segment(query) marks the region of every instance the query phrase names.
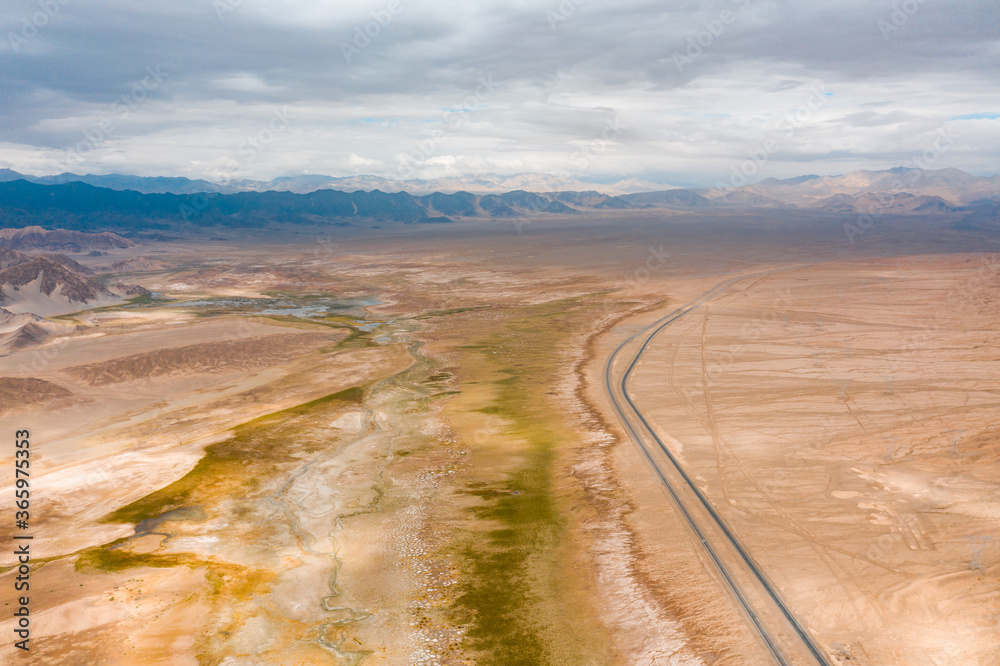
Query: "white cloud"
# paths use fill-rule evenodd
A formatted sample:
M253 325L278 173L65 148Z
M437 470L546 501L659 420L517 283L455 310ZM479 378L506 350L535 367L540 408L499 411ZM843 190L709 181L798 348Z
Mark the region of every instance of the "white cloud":
M275 108L287 108L294 119L250 160L240 161L239 175L261 179L300 173L397 175L400 162L411 164L415 177L477 172L565 171L591 178L638 177L682 184L715 184L773 134L783 118L795 113L818 85L833 95L800 122L761 168L760 177L889 167L922 150L922 137L952 117L996 113L1000 89L995 73L998 39L987 3L944 0L925 4L886 42L876 24L891 6L854 0L808 3L755 2L709 38L693 61L679 70L673 59L727 10L747 4L742 0L671 4L642 0L606 5L585 3L552 28L545 14L560 4L493 0L471 3L399 0L402 7L349 64L339 45L388 3L378 0L357 3L243 0L220 20L206 1L180 0L168 4L94 0L70 4L17 53L0 50L0 161L27 171L56 170L70 148L107 116L115 100L129 91L147 66L161 66L171 76L86 155L78 170L212 177L240 152L241 143L265 130ZM994 170L1000 156L999 120L986 117L954 121L959 138L943 164L980 172ZM14 0L0 9L0 26L9 29L36 5L29 0ZM609 122L624 127L610 142L600 143Z
M348 164L354 167L373 167L380 166L381 162L377 160L365 158L353 153L351 153L348 158Z

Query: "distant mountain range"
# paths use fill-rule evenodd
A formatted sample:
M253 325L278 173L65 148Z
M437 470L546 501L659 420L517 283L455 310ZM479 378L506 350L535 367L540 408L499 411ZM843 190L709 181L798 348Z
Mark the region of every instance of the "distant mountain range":
M976 177L956 169L926 170L898 168L882 171L857 171L839 176L805 176L782 180L772 178L740 187L664 190L611 194L594 190L569 191L563 189L535 192L524 189L494 193L451 192L349 191L322 187L301 194L291 191L246 191L227 193L199 190L207 181L116 176L58 176L47 179L26 179L9 170L0 173L0 306L0 351L38 344L68 325L44 318L149 294L141 287L98 281L88 268L59 252L89 253L92 258L136 246L128 237L138 232L191 226L264 227L273 223L351 225L362 219L409 224L441 224L466 219L518 221L542 216L609 215L616 211L639 210L721 211L725 210L810 211L832 216L855 217L862 214L953 215L955 229L995 232L1000 226L1000 176ZM115 273L140 273L167 268L161 262L125 253L127 257L98 269ZM306 189L332 181L321 176L315 182L296 181ZM84 178L116 187L101 187L83 182Z
M8 169L0 169L0 183L21 180L44 185L79 183L120 191L130 190L144 194L234 194L244 192L284 192L306 194L322 190L353 192L407 193L413 195L470 193L475 195L504 194L516 191L543 193L597 193L606 197L683 190L638 179L623 180L610 185L600 185L543 174L530 173L507 176L488 174L459 178L397 180L371 175L336 177L320 175L304 175L261 181L244 179L215 183L205 180L176 177L144 177L128 175L82 175L66 173L50 176L30 176ZM995 200L1000 193L1000 176L978 177L953 168L926 170L899 167L880 171L860 170L837 176L806 175L787 179L770 178L740 187L686 189L718 204L820 208L830 205L832 210L840 210L848 200L843 197L825 201L838 194L856 199L876 192L938 197L949 206L962 206L983 199Z
M770 178L754 184L730 188L674 189L613 195L592 190L531 192L523 189L493 194L477 194L466 191L422 193L317 189L301 194L289 191L236 192L174 192L144 193L138 190L101 187L74 180L56 185L17 179L0 182L0 228L31 226L81 230L116 230L126 233L140 229L163 229L186 223L202 226L263 226L273 223L348 225L360 218L408 223L446 223L461 218L513 219L649 208L684 209L758 209L807 210L836 215L854 215L868 213L910 215L965 213L991 220L1000 204L1000 176L976 177L956 169L924 170L901 167L884 171L857 171L839 176L805 176L782 180ZM128 176L87 176L91 179L119 179L118 184L133 182L147 189L177 185L177 179L151 179ZM74 250L81 247L69 237L48 249ZM0 244L15 248L16 236L5 242L0 231ZM185 189L198 182L181 179ZM8 170L3 177L17 174Z
M273 223L346 225L359 218L411 223L446 223L457 217L509 218L549 214L574 214L582 211L550 196L522 191L493 195L475 195L465 192L416 196L406 193L322 190L304 194L285 192L248 192L226 195L210 193L188 194L143 194L130 190L118 191L75 182L58 185L44 185L18 180L0 184L0 228L35 226L81 230L100 230L113 229L128 232L140 229L163 229L186 223L202 226L258 227ZM614 198L594 192L586 194L585 199L595 205Z
M897 198L889 207L913 209L929 206L931 211L938 205L954 208L979 202L1000 200L1000 176L978 177L954 168L927 170L899 167L882 171L859 170L842 175L825 177L810 175L784 180L769 178L757 183L735 188L713 188L699 191L705 196L713 200L750 205L773 205L841 211L846 208L855 209L878 200L888 200L888 194Z
M269 181L239 179L216 183L205 180L180 177L144 177L128 175L82 175L67 173L49 176L30 176L8 169L0 169L0 182L23 180L35 183L51 185L79 182L115 190L131 190L146 194L169 193L180 194L209 193L230 194L242 192L282 191L303 194L325 189L345 191L379 191L388 193L405 192L417 195L436 193L453 193L462 191L477 194L498 194L518 190L541 191L570 190L598 190L602 193L612 195L671 188L667 186L638 179L623 180L613 184L601 185L544 174L527 173L508 176L485 174L465 178L413 179L400 180L371 175L336 177L321 175L305 175L275 178Z

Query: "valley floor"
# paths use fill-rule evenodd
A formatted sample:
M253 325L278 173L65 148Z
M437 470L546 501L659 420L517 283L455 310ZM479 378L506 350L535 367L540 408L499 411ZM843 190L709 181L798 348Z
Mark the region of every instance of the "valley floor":
M837 664L990 663L1000 600L996 482L995 373L998 319L996 258L957 231L934 245L886 223L859 247L831 244L840 227L791 234L780 224L759 220L759 238L718 243L698 219L637 216L619 221L538 223L522 233L477 227L386 229L384 239L344 229L335 237L298 230L263 238L248 234L225 242L157 241L158 268L131 276L155 297L61 317L65 332L0 358L4 426L31 429L33 444L32 664L767 664L766 652L613 414L600 378L610 351L627 336L727 277L772 268L805 266L730 290L656 339L636 373L633 390L641 404ZM15 569L0 574L5 603ZM10 493L13 477L4 468L0 493ZM3 644L0 659L14 658L14 647Z

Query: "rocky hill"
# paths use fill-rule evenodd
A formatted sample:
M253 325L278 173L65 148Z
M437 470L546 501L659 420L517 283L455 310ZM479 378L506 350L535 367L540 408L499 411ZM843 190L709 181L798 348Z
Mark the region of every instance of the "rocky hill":
M0 246L16 250L57 250L77 252L88 250L101 250L134 247L135 243L114 233L109 232L89 233L64 229L63 228L47 229L36 225L19 228L8 228L0 229Z
M64 256L65 263L50 255L33 256L9 250L0 251L0 306L13 315L31 314L45 316L56 315L119 302L124 298L140 295L149 295L148 290L133 285L117 284L107 289L89 275L90 271ZM25 325L32 322L21 322Z
M109 267L110 272L117 273L134 273L161 270L167 268L167 264L144 256L140 257L136 257L116 262Z
M39 344L55 334L72 330L72 325L50 321L38 315L29 312L15 313L0 307L0 350L14 350Z
M65 299L80 305L79 309L90 302L112 295L93 279L78 275L63 265L47 257L39 256L27 262L17 264L0 270L0 305L6 306L13 301L24 300L18 296L26 298L45 297L51 299ZM28 307L19 310L32 312L38 312Z
M44 253L40 255L33 255L0 246L0 270L10 267L30 262L37 256L41 256L60 264L69 270L79 275L90 275L94 272L89 268L64 255L55 253Z

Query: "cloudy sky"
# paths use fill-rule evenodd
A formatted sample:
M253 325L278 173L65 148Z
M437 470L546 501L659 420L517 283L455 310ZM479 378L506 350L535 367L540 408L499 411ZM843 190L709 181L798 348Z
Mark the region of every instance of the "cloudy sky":
M994 0L831 0L826 1L452 0L5 0L0 11L0 166L38 175L64 171L261 179L305 173L429 177L477 174L555 173L600 183L630 178L682 185L720 185L753 159L753 179L911 164L945 135L947 146L928 167L954 166L982 176L1000 172L1000 10Z

